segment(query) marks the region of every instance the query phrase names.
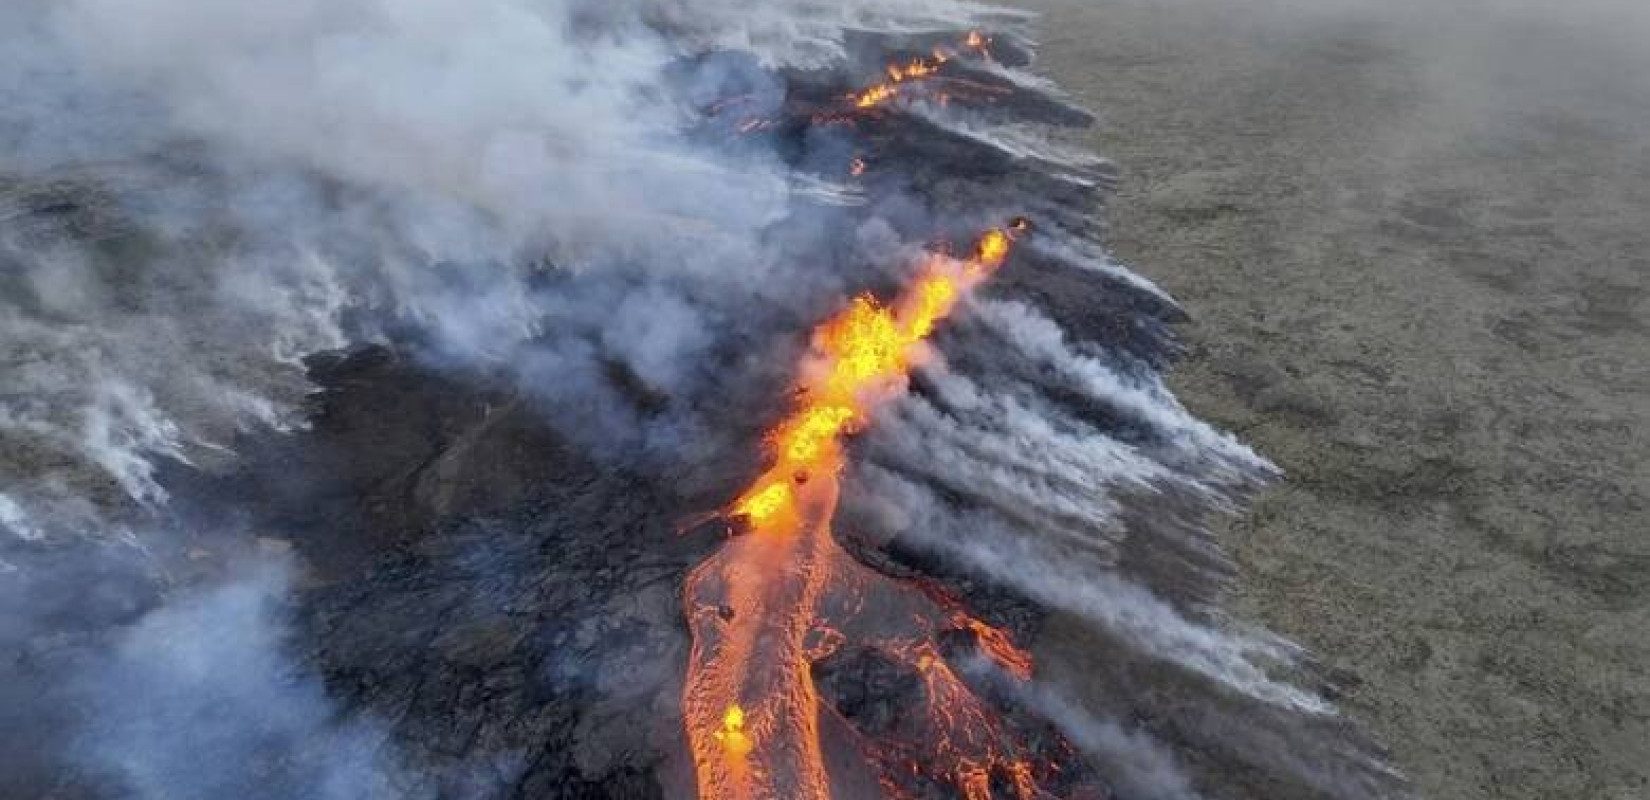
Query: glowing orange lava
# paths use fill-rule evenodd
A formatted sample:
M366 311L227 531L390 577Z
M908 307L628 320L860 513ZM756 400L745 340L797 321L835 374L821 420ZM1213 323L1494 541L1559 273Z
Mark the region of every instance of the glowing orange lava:
M900 95L902 85L936 75L943 66L958 55L958 51L949 46L936 46L927 57L917 57L887 65L884 70L888 80L849 94L846 99L857 109L870 109L884 105ZM970 31L961 43L962 50L990 59L989 37L978 31Z
M830 529L837 503L845 437L863 428L881 405L899 396L928 336L963 297L1000 268L1022 223L986 232L966 259L930 253L913 281L888 304L862 295L816 329L798 381L799 405L773 428L769 438L771 464L733 503L728 513L745 521L750 532L731 539L689 575L683 592L693 638L682 706L700 797L706 800L823 800L832 796L835 777L827 769L821 735L822 710L812 674L813 663L839 645L844 636L826 619L834 609L866 602L860 591L870 573L839 548ZM1009 775L1019 797L1034 798L1030 768L1000 741L983 705L947 667L931 640L933 629L882 639L879 647L919 671L927 688L930 756L925 761L969 798L988 798L991 773ZM982 652L1007 673L1022 680L1030 676L1031 660L1002 632L959 612L935 614L935 625L973 632ZM886 591L891 603L918 607L920 592L896 587ZM896 615L908 620L929 612L910 611Z

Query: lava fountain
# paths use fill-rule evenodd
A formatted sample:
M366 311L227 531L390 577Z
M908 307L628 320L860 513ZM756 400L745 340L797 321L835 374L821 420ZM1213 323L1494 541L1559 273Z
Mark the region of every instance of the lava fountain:
M700 798L723 800L821 800L832 796L838 777L831 774L820 728L825 715L812 667L848 639L869 643L920 676L924 707L912 722L916 748L863 739L857 743L873 776L889 794L899 794L893 771L924 772L971 800L990 798L993 780L1011 786L1014 797L1036 797L1036 771L984 702L975 696L943 658L935 636L945 630L972 635L980 653L1013 679L1029 679L1032 663L1003 632L970 617L932 588L901 584L858 563L838 546L831 529L845 460L843 438L869 424L879 407L905 392L909 369L922 358L926 339L962 298L1000 267L1025 223L985 231L966 259L931 252L911 283L887 304L863 295L816 329L796 387L797 405L769 434L770 465L727 510L745 529L688 575L685 600L693 641L682 705Z

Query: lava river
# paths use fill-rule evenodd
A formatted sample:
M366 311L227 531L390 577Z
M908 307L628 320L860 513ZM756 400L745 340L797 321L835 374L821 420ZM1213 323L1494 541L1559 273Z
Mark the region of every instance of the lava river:
M897 581L862 565L840 547L831 530L844 463L843 438L869 424L878 407L905 392L908 370L922 357L926 339L960 299L998 269L1024 225L986 231L967 258L930 253L911 284L887 304L863 295L816 329L796 387L797 406L770 433L771 465L728 509L747 533L734 537L689 575L684 590L693 641L682 709L701 799L812 800L865 794L906 795L914 780L949 787L947 793L977 800L993 797L993 785L1022 800L1040 796L1036 783L1051 767L1028 754L989 706L967 687L941 652L938 635L951 631L971 637L976 654L1010 680L1028 680L1032 662L1004 633L965 614L959 605L931 586ZM901 724L906 735L889 742L857 732L823 704L813 674L815 664L849 641L869 646L921 678L920 700ZM844 764L840 751L859 754Z

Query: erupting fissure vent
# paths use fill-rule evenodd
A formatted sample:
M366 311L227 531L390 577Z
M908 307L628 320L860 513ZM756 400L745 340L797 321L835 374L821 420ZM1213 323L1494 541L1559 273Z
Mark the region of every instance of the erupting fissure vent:
M850 94L846 98L855 108L866 109L878 107L894 99L900 95L904 86L916 81L936 76L941 67L962 53L983 58L990 58L990 38L977 31L972 31L964 38L958 48L944 45L936 46L929 55L912 58L885 66L886 80ZM947 100L948 95L943 90L935 96L942 103Z
M988 102L1005 94L1007 88L971 77L968 67L948 69L970 63L976 69L980 64L993 62L992 38L975 30L956 41L934 45L925 55L912 55L885 65L878 80L855 90L821 99L800 117L815 125L850 125L883 116L900 102L925 101L944 106L950 105L954 98ZM741 134L753 134L783 127L785 120L778 116L737 116L732 129ZM720 100L704 109L707 116L719 116L726 112L737 112L753 99L751 94Z
M904 795L903 787L930 782L972 800L991 799L994 785L1023 800L1038 797L1037 780L1056 766L1038 763L988 704L968 687L942 653L939 635L952 632L972 637L977 655L1011 680L1029 680L1032 660L1007 635L921 587L903 584L862 566L840 548L830 532L845 461L843 439L868 424L878 407L901 394L925 341L961 298L998 270L1025 224L986 231L966 259L932 252L909 285L887 304L863 295L816 329L798 381L799 405L770 432L771 464L732 505L729 513L748 527L693 571L686 582L685 597L693 641L682 707L702 799L809 800L827 798L845 777L831 774L822 723L831 721L813 674L817 663L850 642L870 648L919 678L921 695L900 727L909 735L899 744L850 733L868 774L888 795Z

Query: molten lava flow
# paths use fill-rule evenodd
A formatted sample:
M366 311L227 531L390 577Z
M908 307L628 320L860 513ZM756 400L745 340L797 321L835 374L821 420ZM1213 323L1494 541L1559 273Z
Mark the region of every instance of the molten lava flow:
M943 48L936 48L931 56L912 59L904 63L889 64L886 68L887 81L873 85L863 90L850 94L848 98L856 108L865 109L880 106L898 96L901 84L933 76L953 55Z
M849 94L846 98L855 109L871 109L884 105L899 96L903 85L935 76L944 65L959 55L958 49L942 45L934 48L930 55L893 63L884 68L887 80ZM960 43L961 52L990 59L990 38L978 31L971 31Z
M684 596L694 639L682 705L700 797L708 800L825 800L833 791L821 740L821 707L812 664L839 646L844 638L825 610L865 605L864 587L877 577L839 549L830 530L845 461L843 438L863 428L881 405L899 395L927 337L963 296L999 269L1023 223L985 232L967 259L931 253L909 286L888 304L863 295L816 329L798 384L799 405L770 433L771 466L742 492L729 510L751 529L728 542L688 576ZM929 764L968 798L988 798L991 774L1005 775L1024 799L1033 798L1030 769L1002 739L984 708L942 660L932 639L937 627L971 632L985 656L1015 678L1029 678L1031 660L1001 632L958 611L940 611L923 593L896 585L884 590L888 606L911 609L888 615L903 621L932 617L915 631L873 636L873 645L918 671L926 687Z
M1030 654L1013 644L1006 633L979 620L971 618L959 611L954 614L953 622L958 628L968 630L976 636L979 646L986 656L1007 673L1022 681L1029 680L1032 674L1033 664Z

